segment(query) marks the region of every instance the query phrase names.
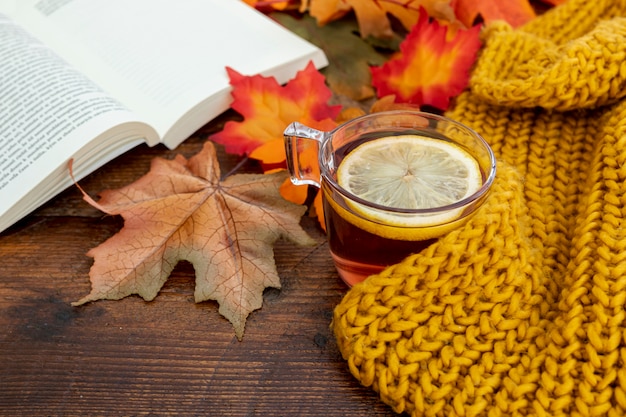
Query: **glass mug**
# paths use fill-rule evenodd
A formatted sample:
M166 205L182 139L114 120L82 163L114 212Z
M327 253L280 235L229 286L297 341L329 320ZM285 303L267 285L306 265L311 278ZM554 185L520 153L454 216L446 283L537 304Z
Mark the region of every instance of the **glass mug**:
M485 140L469 127L445 117L433 114L409 110L397 110L370 114L353 119L328 132L317 130L296 122L289 125L284 132L286 159L292 182L296 185L311 185L321 188L327 237L331 254L340 277L349 287L414 253L418 253L444 234L461 226L484 201L495 177L496 163L493 152ZM338 168L345 157L362 143L403 135L426 137L430 140L450 142L474 158L480 170L480 176L476 191L458 201L440 207L415 209L390 207L365 200L340 186L337 177Z

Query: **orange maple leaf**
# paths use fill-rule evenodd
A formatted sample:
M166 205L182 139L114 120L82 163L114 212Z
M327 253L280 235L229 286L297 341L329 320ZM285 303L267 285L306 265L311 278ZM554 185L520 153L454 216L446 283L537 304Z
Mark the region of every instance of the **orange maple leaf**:
M332 106L327 103L333 94L325 83L325 78L310 62L305 69L298 72L295 77L282 87L274 78L259 75L251 76L243 76L231 68L227 69L231 84L233 101L231 107L245 118L242 122L228 121L222 130L211 137L213 141L224 145L227 153L246 154L266 164L274 165L285 161L283 133L289 123L296 121L320 130L330 130L336 126L334 120L342 106Z
M87 254L95 259L90 274L92 288L89 294L72 305L78 305L101 299L120 299L132 294L139 295L148 301L154 299L178 261L185 260L192 263L196 274L195 301L217 300L221 314L231 322L239 339L243 337L246 318L252 311L261 307L264 289L268 287L280 288L280 282L274 262L273 245L281 236L299 244L315 243L298 224L306 208L286 201L277 192L286 175L285 170L270 175L256 174L235 174L220 182L220 171L213 143L207 141L200 152L188 160L178 154L173 161L155 157L148 173L134 183L117 190L104 190L98 203L83 192L86 201L106 213L124 217L124 227L114 236Z
M426 13L422 12L417 23L400 45L400 52L380 67L371 67L372 83L377 90L377 97L395 95L395 101L414 104L419 106L428 105L444 110L448 109L450 98L461 93L468 83L470 70L481 44L479 38L480 25L467 30L458 30L451 39L447 39L447 27L441 25L436 21L430 22Z
M345 0L301 0L300 12L304 12L308 10L309 14L315 19L319 25L324 25L332 21L337 20L343 17L353 9Z
M497 20L504 20L514 27L520 26L536 17L536 13L528 0L507 0L503 1L489 0L456 0L455 13L459 20L467 27L471 27L479 15L485 23Z

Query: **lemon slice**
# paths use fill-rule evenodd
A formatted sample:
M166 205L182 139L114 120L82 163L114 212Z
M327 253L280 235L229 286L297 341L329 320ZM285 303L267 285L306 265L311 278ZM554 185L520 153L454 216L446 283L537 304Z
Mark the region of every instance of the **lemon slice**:
M338 167L337 182L341 187L364 200L383 206L401 209L429 209L447 206L471 196L482 187L482 174L478 163L475 158L459 146L447 141L416 135L402 135L380 138L360 145L347 155ZM368 220L393 227L406 228L417 228L432 227L451 222L459 218L462 212L462 208L424 213L401 213L379 210L350 200L351 209ZM381 226L376 226L379 235L390 234L389 230L381 232ZM421 237L429 233L416 233ZM347 220L355 223L355 218ZM364 224L355 224L361 228ZM433 234L440 234L433 230Z

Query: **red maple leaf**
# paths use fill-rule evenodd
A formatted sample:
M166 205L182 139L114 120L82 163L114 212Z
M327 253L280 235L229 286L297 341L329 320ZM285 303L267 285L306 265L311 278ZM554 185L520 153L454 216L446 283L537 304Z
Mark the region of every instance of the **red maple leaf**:
M418 22L400 45L400 52L380 67L371 67L372 83L377 90L378 97L395 95L396 101L420 105L430 105L445 111L448 107L450 98L459 94L468 84L470 70L481 44L479 38L480 25L467 30L458 30L451 39L447 39L448 27L441 25L436 21L430 22L426 13L422 8Z
M294 0L242 0L247 4L252 7L262 12L266 12L274 10L286 10L290 8L297 8L297 2Z

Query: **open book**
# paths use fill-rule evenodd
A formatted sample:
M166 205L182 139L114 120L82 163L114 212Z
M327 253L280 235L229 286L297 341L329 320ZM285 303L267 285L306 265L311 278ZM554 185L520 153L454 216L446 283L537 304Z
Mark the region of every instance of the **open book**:
M322 51L238 0L0 0L0 232L4 230L72 184L66 165L72 158L75 178L82 178L107 162L143 142L151 146L160 143L172 149L213 118L228 109L232 100L226 65L243 74L273 76L280 83L285 83L312 60L317 69L328 64Z

